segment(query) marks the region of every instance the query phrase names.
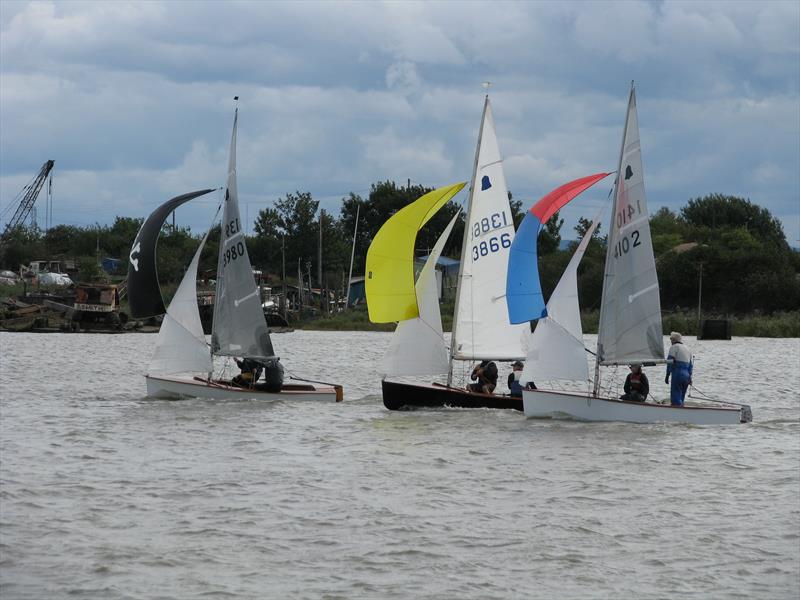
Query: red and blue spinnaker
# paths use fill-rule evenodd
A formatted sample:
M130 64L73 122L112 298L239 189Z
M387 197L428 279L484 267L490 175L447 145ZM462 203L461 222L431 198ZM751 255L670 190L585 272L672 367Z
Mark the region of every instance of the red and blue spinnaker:
M543 225L564 206L584 191L611 173L598 173L569 182L550 192L530 208L522 221L511 246L507 270L506 297L510 324L516 324L536 320L547 316L546 304L542 292L538 267L537 242L539 233Z

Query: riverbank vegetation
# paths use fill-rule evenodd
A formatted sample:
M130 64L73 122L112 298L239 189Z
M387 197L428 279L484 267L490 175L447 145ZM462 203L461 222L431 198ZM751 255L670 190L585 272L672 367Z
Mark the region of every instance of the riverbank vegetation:
M712 316L733 319L733 335L758 335L762 331L772 335L798 335L796 311L800 305L800 253L789 247L779 221L766 209L742 198L715 194L689 200L677 213L663 207L653 211L650 222L666 330L696 331L698 303L704 318ZM351 193L342 200L338 216L322 210L309 192L292 192L259 211L247 240L252 265L266 274L267 282L279 283L284 266L290 283L311 278L315 289L346 290L356 217L358 221L353 264L353 276L363 275L367 247L381 225L390 215L431 189L420 185L403 186L387 181L373 184L367 198ZM112 225L84 227L58 225L45 232L31 227L18 227L3 246L0 268L16 271L33 260L72 257L79 265L78 279L87 280L100 276L99 257L119 258L116 278L123 278L127 270L127 255L143 219L118 217ZM545 224L538 241L540 277L546 298L552 291L590 221L581 219L573 235L562 231L564 221L557 214ZM164 287L177 284L199 241L200 233L165 224L158 246L159 276ZM605 229L601 223L590 243L579 270L579 297L587 316L596 313L600 303L605 257ZM425 255L458 207L450 202L421 229L416 244L419 255ZM300 321L303 327L372 329L364 312L358 310L327 318ZM212 279L216 268L219 228L209 236L199 269ZM461 216L445 248L444 255L459 258L464 222ZM515 225L522 219L522 203L512 198L511 207ZM453 309L441 311L447 328ZM587 317L587 332L597 328L591 317ZM322 270L319 261L320 231L322 239Z

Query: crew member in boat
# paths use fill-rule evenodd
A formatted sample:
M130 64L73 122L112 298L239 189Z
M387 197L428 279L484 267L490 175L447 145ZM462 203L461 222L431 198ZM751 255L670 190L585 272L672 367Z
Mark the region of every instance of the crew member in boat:
M263 367L259 362L250 358L244 358L241 360L234 358L235 362L240 369L241 373L232 378L232 383L247 388L252 388L261 375Z
M477 383L472 383L467 385L467 389L473 392L492 394L496 386L498 377L498 370L496 364L492 361L485 360L474 367L470 378Z
M512 371L508 377L508 385L511 397L522 397L523 389L537 389L533 381L529 381L523 386L521 382L521 378L524 367L523 361L515 361L512 365Z
M672 380L670 391L671 406L683 406L686 393L688 386L692 384L693 357L691 352L682 342L682 334L673 331L670 335L671 346L668 352L666 362L666 372L665 383L670 384L670 376Z
M647 377L642 370L641 364L630 364L630 372L627 376L623 386L624 394L619 398L626 401L645 402L649 393L649 382Z
M281 391L284 379L284 368L278 357L266 360L263 364L265 369L264 378L264 383L258 388L264 390L264 391L276 393Z

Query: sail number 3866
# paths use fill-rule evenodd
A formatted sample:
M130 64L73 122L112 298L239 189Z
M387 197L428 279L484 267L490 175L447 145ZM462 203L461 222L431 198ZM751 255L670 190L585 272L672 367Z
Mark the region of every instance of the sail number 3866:
M481 257L487 256L490 253L496 252L501 248L509 248L512 244L511 238L509 233L504 233L498 237L494 236L490 237L488 240L484 240L472 246L472 255L473 261L477 261Z
M471 250L473 262L489 254L496 252L502 248L506 248L510 247L512 242L510 233L504 233L498 236L492 236L472 245ZM473 223L471 230L473 240L493 230L508 227L508 218L505 211L497 213L494 213Z

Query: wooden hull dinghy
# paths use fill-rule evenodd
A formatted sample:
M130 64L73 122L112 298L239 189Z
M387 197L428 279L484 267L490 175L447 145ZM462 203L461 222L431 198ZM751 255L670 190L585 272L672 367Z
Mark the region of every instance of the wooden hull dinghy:
M503 396L471 392L460 388L448 387L443 384L411 384L401 383L384 380L382 384L383 405L390 410L411 410L419 408L435 408L440 407L509 409L523 411L522 399L509 396Z
M165 313L146 378L148 395L159 397L195 397L221 399L249 398L342 401L342 387L293 377L301 383L283 384L284 369L275 353L263 310L260 292L255 283L239 211L236 178L236 140L238 113L237 109L230 143L228 173L222 209L213 319L210 344L206 339L198 306L196 281L201 251L211 230L203 238L169 306L164 309L156 268L156 245L159 233L167 216L183 203L213 191L208 189L176 197L156 209L144 222L131 248L128 278L128 290L131 314L137 318ZM214 375L214 356L234 358L242 370L241 381L256 381L250 388L238 385L220 374ZM270 384L257 382L263 369L267 372Z
M250 399L341 402L343 398L343 386L312 383L292 384L284 384L279 392L270 392L265 390L263 385L257 384L252 388L244 388L222 379L211 380L199 377L179 376L157 376L147 375L146 379L148 396L170 399L193 397L223 400Z
M376 234L367 253L365 287L370 320L378 323L399 322L382 363L384 405L389 409L423 407L499 408L521 410L521 400L507 396L473 393L453 384L454 362L473 364L486 360L512 362L524 357L523 340L529 333L529 323L509 323L506 302L506 268L510 249L515 238L514 223L488 95L484 103L465 218L466 228L462 241L460 267L449 350L444 340L434 268L458 216L457 212L437 241L415 283L414 278L414 249L417 233L431 218L465 184L459 184L433 191L395 213ZM558 189L544 200L547 210L553 213L579 193L603 177L605 173L574 182L566 190ZM448 374L446 384L414 385L387 381L386 377Z

